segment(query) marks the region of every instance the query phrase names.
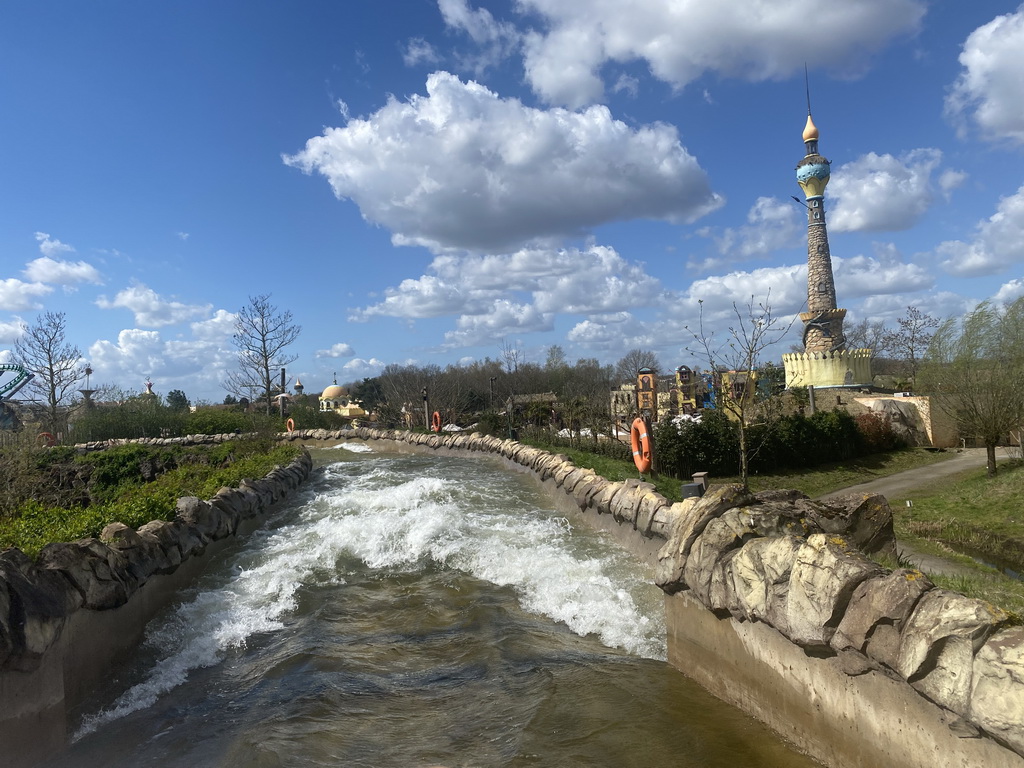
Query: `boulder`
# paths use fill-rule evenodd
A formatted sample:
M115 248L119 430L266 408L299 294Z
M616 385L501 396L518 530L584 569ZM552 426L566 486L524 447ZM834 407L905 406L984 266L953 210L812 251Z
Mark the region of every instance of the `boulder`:
M921 693L936 703L962 716L967 716L970 707L973 675L974 657L990 636L1009 621L1010 616L1000 609L982 601L942 589L934 589L923 595L912 613L902 634L896 670Z
M656 584L670 594L686 588L686 583L683 577L686 561L694 541L704 530L708 523L728 509L749 504L754 498L741 484L726 484L714 486L692 506L676 526L671 536L659 552L655 576Z
M208 541L220 540L233 534L237 525L237 520L216 505L196 497L183 497L178 499L176 506L176 516L195 530L199 536Z
M933 588L932 582L918 570L900 569L861 583L856 589L831 641L832 648L837 651L850 648L863 653L873 660L893 670L897 669L901 634L912 611L924 593Z
M880 575L883 569L842 538L819 533L811 535L797 552L791 575L786 611L790 640L802 646L815 649L827 649L837 627L856 588L867 579Z
M699 502L700 497L690 497L667 506L661 506L655 511L650 528L651 536L668 540L676 526L689 514L691 509Z
M1017 626L994 633L980 649L974 658L969 713L970 719L984 730L1020 753L1024 754L1024 627Z
M719 611L726 608L730 601L726 593L729 589L724 573L718 566L719 560L727 553L739 548L746 541L758 536L746 523L747 516L738 509L725 510L718 518L710 520L703 531L694 541L687 558L684 569L684 579L697 598L708 608ZM712 600L711 583L717 568L718 573L717 584L718 593Z
M21 550L9 549L0 554L0 584L5 584L9 611L1 620L10 642L11 650L5 666L21 671L30 671L36 669L43 654L60 634L67 616L82 605L82 595L61 571L40 569Z
M61 571L82 595L83 607L95 610L111 609L125 604L138 585L130 575L127 558L119 551L111 548L97 539L84 539L73 542L50 543L41 549L38 558L39 568Z
M654 517L660 509L669 507L670 505L667 499L658 492L652 490L643 494L640 500L635 525L636 530L646 537L652 537L656 535L652 530ZM659 538L667 538L662 533Z
M896 556L892 511L885 497L879 494L855 493L830 498L827 502L807 503L803 506L811 520L823 532L841 535L867 554L881 553Z
M747 541L730 561L733 602L726 607L735 618L761 621L774 627L787 637L790 631L787 616L787 609L791 572L797 553L804 544L804 539L792 536L782 536L775 538L758 538Z

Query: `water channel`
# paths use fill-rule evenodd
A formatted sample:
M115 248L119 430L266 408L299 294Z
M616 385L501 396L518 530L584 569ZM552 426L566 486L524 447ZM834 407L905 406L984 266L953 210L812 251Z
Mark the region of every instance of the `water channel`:
M817 764L791 750L763 726L709 695L666 664L661 592L649 584L649 573L602 534L569 523L530 479L490 461L393 454L355 446L316 451L318 474L258 533L235 545L181 600L150 624L146 642L79 714L73 745L47 768L287 766L417 767L634 766L809 768Z

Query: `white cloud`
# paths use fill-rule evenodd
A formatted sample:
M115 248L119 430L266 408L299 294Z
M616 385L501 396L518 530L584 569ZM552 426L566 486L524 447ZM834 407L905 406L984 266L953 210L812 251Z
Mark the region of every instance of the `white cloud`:
M931 176L941 161L942 153L936 149L925 148L913 150L898 158L888 154L880 155L870 153L840 167L832 176L828 189L834 208L829 217L829 227L834 231L892 231L910 229L928 209L934 198ZM947 185L956 179L947 178Z
M8 344L12 344L22 336L25 330L25 323L21 318L17 317L8 322L0 322L0 343ZM8 362L5 360L0 360L0 362Z
M359 377L359 378L372 377L379 375L387 365L384 362L376 358L372 358L368 360L360 358L354 358L343 365L342 369L347 375Z
M965 172L951 169L946 169L940 174L938 183L939 187L947 201L949 200L953 191L958 188L965 182L969 175Z
M198 339L169 341L162 339L160 332L137 329L125 329L119 332L116 342L100 339L89 347L90 363L94 370L93 381L112 382L140 392L147 377L151 377L158 392L165 392L177 388L189 393L212 391L218 389L226 374L237 363L234 351L215 341Z
M700 271L725 263L744 260L765 255L775 250L791 247L798 243L805 231L800 210L789 200L784 201L770 197L759 197L747 214L747 224L736 228L726 228L719 234L711 229L703 229L697 234L712 237L719 253L723 255L724 259L714 259L703 262L691 262L689 266Z
M103 296L98 297L95 304L103 309L123 308L133 311L136 325L147 327L159 327L184 322L207 315L212 311L212 305L187 305L177 301L164 299L151 289L142 284L135 284L117 293L112 301Z
M456 322L456 329L445 333L445 347L454 348L491 344L506 336L532 332L549 331L553 329L553 315L540 312L535 306L511 301L507 299L496 300L486 314L462 315Z
M180 230L177 234L178 238L182 240L182 241L186 241L189 239L190 235L189 233L181 231Z
M43 256L28 263L23 273L31 281L62 285L72 285L80 283L102 284L102 280L98 271L91 265L84 261L72 262L65 261L47 256Z
M32 298L46 295L52 292L52 286L37 282L28 283L15 278L0 280L0 305L5 311L12 312L41 309L42 305Z
M964 69L952 87L946 101L946 113L963 131L968 121L972 121L987 139L1006 139L1018 143L1024 142L1024 113L1019 106L1024 100L1024 80L1020 77L1024 67L1024 8L1019 8L1016 12L998 16L988 23L974 30L965 41L959 60Z
M918 291L933 288L935 279L927 269L917 264L906 263L896 258L875 258L859 255L851 258L841 258L833 257L833 267L839 302L841 306L846 299L876 295Z
M328 349L320 349L315 352L315 356L319 358L327 357L332 358L351 357L355 354L352 348L348 343L335 343Z
M521 37L513 24L498 20L485 8L472 9L466 0L438 0L438 6L445 24L453 29L463 32L478 46L478 52L475 56L463 57L462 65L479 73L497 64L518 46Z
M721 199L710 190L706 174L680 143L676 128L659 123L635 129L613 119L606 108L597 106L578 113L557 109L545 111L527 107L516 99L503 99L482 86L440 71L427 77L427 96L413 95L405 104L394 99L367 119L349 119L343 128L328 128L322 136L310 139L302 151L283 160L308 172L317 171L328 179L338 197L354 200L365 219L391 229L394 243L423 245L437 250L452 249L507 251L544 238L574 236L605 222L642 218L690 222L721 205Z
M937 249L937 253L942 260L941 266L949 273L961 276L973 276L997 273L1009 266L1024 261L1024 185L1012 195L1000 199L995 214L977 225L974 237L969 243L957 240L942 242Z
M211 318L191 323L190 327L194 338L198 340L229 343L236 329L237 315L222 309L218 309Z
M353 321L364 321L374 316L388 316L412 319L436 317L464 312L475 313L484 311L487 306L481 292L458 287L453 283L431 275L426 275L416 279L404 279L397 288L390 288L385 291L385 298L383 302L354 312L349 319Z
M526 35L524 44L526 76L534 91L549 103L578 107L601 100L604 91L600 73L608 62L645 61L655 77L680 89L708 71L755 81L785 78L801 70L805 62L815 68L826 67L848 75L862 71L873 53L897 36L915 33L926 9L921 0L860 0L856 2L817 2L813 0L736 0L724 4L662 0L635 0L629 3L612 0L595 0L585 3L572 0L518 0L519 8L538 14L545 28Z
M585 249L524 249L512 254L479 256L446 254L435 257L431 267L436 274L405 280L396 288L387 289L383 302L354 312L351 319L364 320L376 315L415 319L457 315L456 330L447 334L447 348L489 342L506 335L550 328L556 314L591 315L616 312L637 306L657 306L665 301L666 292L658 280L645 272L643 266L623 259L613 248L592 244Z
M422 64L432 65L436 64L441 60L440 56L431 44L422 38L418 37L410 38L403 53L403 60L406 66L412 67Z
M42 254L47 257L53 257L65 252L73 252L76 250L71 246L63 243L56 239L51 239L49 234L41 232L36 232L35 237L39 244L39 249Z
M780 316L801 311L806 303L807 287L807 270L805 264L761 268L750 271L735 271L725 275L712 276L693 282L686 292L684 300L677 303L673 309L686 317L696 317L699 300L703 302L705 321L715 322L734 318L733 303L741 308L750 303L752 298L755 304L767 300L776 315Z
M1005 304L1013 301L1024 295L1024 279L1017 278L1007 282L1002 285L993 297L994 301L1001 304Z
M579 347L608 359L620 357L631 349L640 348L649 349L656 346L656 340L647 324L641 321L628 312L621 312L595 316L578 323L568 332L566 339Z

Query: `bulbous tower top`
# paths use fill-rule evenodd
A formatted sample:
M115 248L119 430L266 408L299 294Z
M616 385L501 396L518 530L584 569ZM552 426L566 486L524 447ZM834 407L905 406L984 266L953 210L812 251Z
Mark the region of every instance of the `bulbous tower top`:
M809 113L802 136L806 150L805 156L798 164L796 168L797 181L803 190L806 198L823 196L824 190L830 178L830 161L818 153L818 146L819 132Z

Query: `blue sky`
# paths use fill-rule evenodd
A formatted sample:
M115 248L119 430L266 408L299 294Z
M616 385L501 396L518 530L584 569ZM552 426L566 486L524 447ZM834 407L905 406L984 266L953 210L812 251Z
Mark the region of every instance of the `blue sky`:
M724 328L734 303L769 297L777 314L798 313L806 297L805 224L793 169L803 155L805 61L822 153L833 162L826 202L839 301L851 318L894 322L910 304L936 316L958 315L983 299L1009 300L1024 294L1024 6L1000 2L737 0L727 4L680 0L568 0L348 2L38 2L0 8L0 362L24 328L45 310L67 313L70 338L94 369L93 381L139 390L148 376L159 393L182 388L191 399L220 402L233 358L232 315L254 295L267 293L303 327L291 371L311 390L376 374L388 363L444 364L499 355L502 344L519 345L525 359L542 363L551 344L561 345L569 357L613 362L634 346L656 350L666 366L697 363L684 350L701 300L707 321Z

